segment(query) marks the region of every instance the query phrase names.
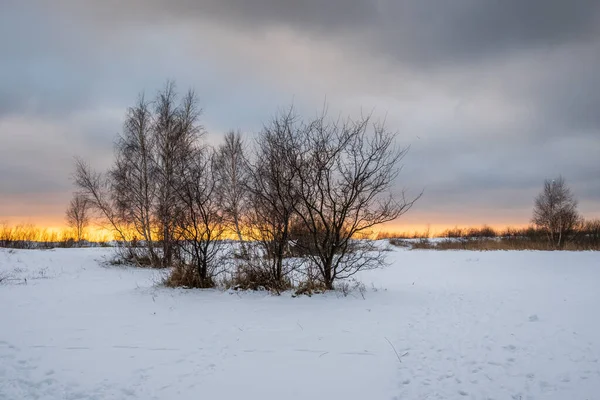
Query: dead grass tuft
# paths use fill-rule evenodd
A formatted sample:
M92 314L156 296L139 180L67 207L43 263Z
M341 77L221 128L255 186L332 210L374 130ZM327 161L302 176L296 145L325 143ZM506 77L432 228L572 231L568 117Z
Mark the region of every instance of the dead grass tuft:
M307 280L300 282L295 291L293 297L300 296L306 296L310 297L314 294L321 294L327 292L327 288L326 288L325 284L315 279L307 279Z
M179 265L181 266L174 267L164 281L164 285L171 288L179 287L188 288L199 288L203 289L212 288L216 286L213 278L201 279L197 269L195 267L187 265Z
M460 239L449 239L436 242L430 241L420 241L411 243L412 249L452 250L489 251L521 251L532 250L543 251L556 250L547 241L533 240L525 238L468 239L462 238ZM575 242L570 242L565 244L561 250L572 251L600 250L600 247L589 244L583 244Z
M276 279L273 274L269 269L262 266L245 263L237 266L236 270L230 279L225 282L225 287L235 290L268 291L277 294L279 294L293 287L292 282L286 278Z

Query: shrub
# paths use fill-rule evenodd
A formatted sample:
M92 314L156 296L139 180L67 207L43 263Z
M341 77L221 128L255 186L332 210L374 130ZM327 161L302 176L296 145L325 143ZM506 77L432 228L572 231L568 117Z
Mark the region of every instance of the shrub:
M310 297L314 294L318 294L325 293L327 290L326 286L323 283L316 279L306 279L299 284L294 292L293 297L306 295L306 296Z
M289 278L285 277L277 280L271 270L258 260L252 260L239 264L230 279L224 283L226 287L236 290L246 290L259 291L264 290L279 294L284 291L292 288L293 284Z
M210 277L205 279L201 279L200 275L194 266L186 265L178 265L172 269L170 273L164 281L165 286L169 287L200 288L204 289L208 288L212 288L216 286L215 281Z
M393 238L388 240L388 243L391 245L399 247L411 247L411 243L408 241L404 239L397 238Z

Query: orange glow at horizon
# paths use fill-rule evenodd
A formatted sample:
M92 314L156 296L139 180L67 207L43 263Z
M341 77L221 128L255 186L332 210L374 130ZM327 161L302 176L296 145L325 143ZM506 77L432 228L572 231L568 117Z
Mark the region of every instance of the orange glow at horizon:
M439 235L448 230L457 228L461 229L470 228L480 228L484 226L490 227L496 231L502 231L509 227L517 229L529 226L529 224L518 223L496 224L476 223L468 224L470 223L454 224L444 223L422 224L405 224L397 223L395 224L384 224L375 229L376 232L384 232L408 234L412 234L416 233L421 234L429 232L430 236L435 235Z
M410 223L403 223L402 218L398 220L383 224L374 228L372 232L377 233L383 232L394 234L422 234L427 232L431 235L439 235L447 230L457 228L479 228L483 226L487 226L497 230L502 230L508 227L515 228L522 228L530 225L526 223L469 223L465 221L465 223L415 223L411 221ZM24 219L12 218L1 218L0 224L6 224L13 227L19 225L27 225L48 231L50 233L54 232L61 234L70 231L63 219L54 218L40 218L36 220L29 218ZM93 223L86 229L86 239L93 241L103 241L113 239L113 232L109 229L97 225Z

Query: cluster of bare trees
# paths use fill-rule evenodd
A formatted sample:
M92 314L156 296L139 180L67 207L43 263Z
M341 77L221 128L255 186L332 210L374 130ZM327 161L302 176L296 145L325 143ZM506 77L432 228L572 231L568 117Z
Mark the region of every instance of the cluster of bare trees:
M301 119L292 108L275 116L259 133L253 158L239 166L245 179L236 193L241 193L239 208L252 243L258 243L261 257L253 257L261 263L250 263L251 275L267 275L273 282L284 283L289 275L299 269L310 280L317 280L327 289L332 289L336 280L347 278L361 270L379 267L384 263L383 253L371 240L364 240L374 226L395 219L410 209L418 197L407 200L402 192L397 198L389 194L399 170L399 163L408 150L395 147L395 135L368 116L353 120L330 120L325 113L310 120Z
M83 197L115 234L125 250L123 256L135 264L168 267L180 264L193 265L198 273L198 285L208 286L213 274L210 268L218 251L216 247L224 232L222 212L217 208L214 152L202 142L203 129L199 122L200 111L195 93L189 91L179 100L173 83L168 83L152 102L141 96L136 104L128 110L122 133L117 138L115 146L115 160L112 168L104 174L93 171L85 161L80 159L76 161L75 182L78 189L77 196Z
M403 192L395 198L389 193L399 170L399 162L408 150L395 147L395 135L368 116L353 120L331 120L324 114L309 120L298 117L292 108L275 116L259 133L253 146L244 143L240 133L229 132L220 146L213 148L203 140L204 131L199 122L200 112L196 96L190 91L179 101L173 83L168 83L152 102L141 96L136 105L128 110L123 130L116 140L114 165L106 174L94 172L84 160L76 160L75 180L78 190L71 207L74 226L78 226L78 203L84 201L113 230L126 251L122 254L132 262L160 267L174 267L177 275L191 285L205 287L214 285L216 276L230 265L233 258L227 254L224 238L238 238L234 280L276 288L288 287L292 274L309 276L331 290L336 280L348 277L363 269L380 266L384 261L382 254L371 241L358 239L376 225L396 218L407 211L418 198L406 199Z

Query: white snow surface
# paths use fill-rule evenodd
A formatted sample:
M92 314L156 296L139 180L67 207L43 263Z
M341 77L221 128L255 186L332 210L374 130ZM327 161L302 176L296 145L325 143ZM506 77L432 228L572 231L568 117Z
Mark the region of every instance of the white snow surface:
M161 272L102 264L111 249L75 249L15 251L0 249L0 291L0 399L88 400L95 399L515 399L600 399L600 252L502 252L424 251L397 249L388 253L389 268L359 274L368 291L344 296L339 293L294 298L289 294L275 296L265 293L170 289L159 286Z

